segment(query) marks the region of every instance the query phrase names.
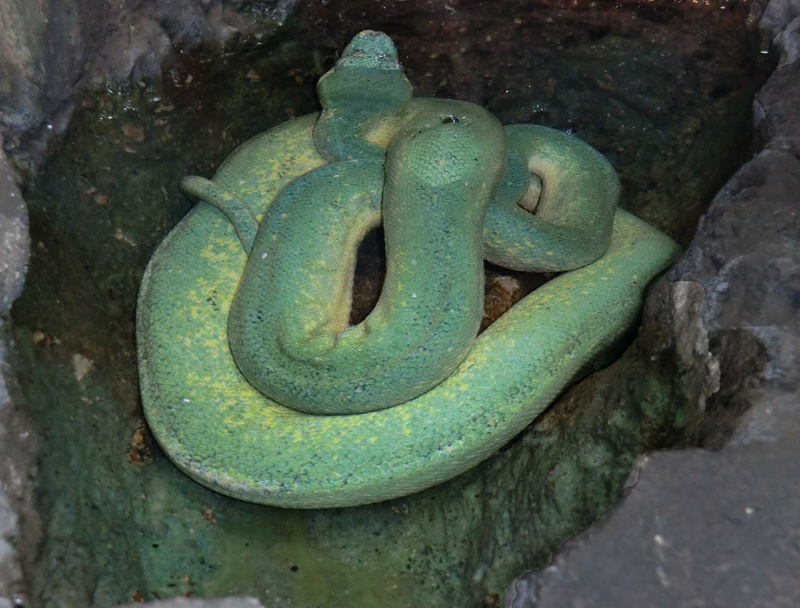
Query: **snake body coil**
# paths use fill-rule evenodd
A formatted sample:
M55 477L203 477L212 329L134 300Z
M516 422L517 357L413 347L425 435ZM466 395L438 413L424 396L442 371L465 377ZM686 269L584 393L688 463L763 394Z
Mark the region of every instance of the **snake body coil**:
M323 113L290 121L243 144L228 157L212 180L187 177L181 187L203 201L167 237L151 260L142 283L137 320L142 398L150 426L171 459L192 477L214 489L245 500L289 507L334 507L375 502L417 491L456 475L489 456L534 419L588 362L625 332L638 316L644 288L676 256L677 246L658 231L616 207L619 189L616 173L599 153L580 141L551 129L527 125L502 126L488 112L471 104L446 100L414 100L389 38L366 31L353 39L335 68L319 81ZM520 302L476 339L482 314L484 258L510 268L531 271L567 271ZM356 251L364 234L383 220L386 238L387 272L379 302L362 324L348 326Z

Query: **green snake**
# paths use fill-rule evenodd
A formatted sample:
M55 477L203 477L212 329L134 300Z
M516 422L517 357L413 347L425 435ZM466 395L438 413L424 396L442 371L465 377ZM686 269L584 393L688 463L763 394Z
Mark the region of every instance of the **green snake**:
M586 365L623 335L638 318L645 288L679 253L675 242L616 206L619 193L617 174L597 151L571 136L532 124L503 127L490 113L472 103L413 98L390 38L369 30L356 36L318 86L323 112L291 120L244 143L228 157L211 180L190 176L181 183L184 190L202 201L171 231L154 254L143 276L137 311L137 335L142 401L151 429L168 456L192 478L221 493L252 502L295 508L341 507L376 502L416 492L460 474L491 455L536 418ZM566 271L518 303L476 338L482 315L484 258L511 269L530 271ZM364 322L348 326L356 251L365 233L383 222L388 269L379 301Z

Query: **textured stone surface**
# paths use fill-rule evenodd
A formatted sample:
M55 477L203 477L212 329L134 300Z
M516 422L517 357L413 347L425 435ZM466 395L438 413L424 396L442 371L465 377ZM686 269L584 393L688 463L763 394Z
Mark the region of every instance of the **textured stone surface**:
M15 593L14 589L10 588L12 584L21 582L22 576L17 552L11 543L17 538L18 525L16 513L8 503L4 492L0 492L0 607L3 601L10 602Z
M201 44L218 49L235 47L241 40L265 37L288 15L294 0L264 0L255 4L241 0L224 0L159 2L155 0L123 0L119 2L99 3L92 0L48 0L32 3L21 0L1 0L0 19L5 34L0 40L0 122L6 132L8 146L17 149L18 163L25 161L28 170L35 170L52 138L66 130L73 111L76 91L89 87L96 89L115 88L142 80L158 78L175 63L180 51L195 48Z
M5 427L12 406L4 375L7 370L5 359L6 352L2 337L5 313L19 294L22 288L29 255L29 241L27 221L27 210L2 148L2 133L0 133L0 445L8 445L10 431ZM4 602L10 604L21 592L22 576L18 554L13 544L20 536L17 513L8 500L6 485L2 481L6 478L3 454L7 451L0 447L0 608Z
M563 547L547 568L524 575L515 581L504 599L506 607L635 606L794 606L800 604L800 581L797 568L800 561L800 491L797 486L800 457L800 274L800 146L800 62L782 64L759 93L753 110L762 150L736 173L715 198L690 247L667 277L674 281L692 281L706 291L701 321L708 331L711 352L721 367L721 390L709 400L706 419L696 434L697 444L720 451L692 450L651 454L641 463L637 485L600 522ZM779 6L775 2L765 27L787 33L776 20ZM794 19L795 3L781 4L785 19Z
M800 17L800 0L769 0L764 9L760 18L759 27L768 42L775 42L775 38L791 24L796 18Z
M16 183L14 175L2 150L2 133L0 133L0 314L5 313L22 289L29 252L29 242L26 207Z
M83 0L28 2L13 0L0 0L0 21L4 29L0 41L0 144L14 153L16 164L35 174L53 137L63 134L75 109L76 91L87 88L114 88L149 78L158 78L177 56L176 48L192 48L201 43L216 48L235 46L240 38L265 36L274 23L282 22L292 5L292 0L267 0L251 11L250 3L238 0L201 2L186 0L171 3L128 1L101 4ZM0 342L0 607L25 604L19 558L14 547L25 534L30 557L36 541L36 513L31 507L30 462L34 457L32 431L11 402L4 381L6 367L4 343ZM22 289L29 248L27 212L4 152L0 149L0 314L5 313ZM19 513L26 513L22 523ZM4 323L0 317L0 334Z
M784 28L776 37L774 43L780 54L779 63L780 66L790 64L800 58L800 17L797 17Z
M796 575L800 556L800 487L795 483L800 470L800 448L788 441L765 451L761 445L715 453L690 450L653 453L641 464L638 483L620 506L559 552L549 567L517 582L505 599L509 608L641 607L673 608L686 606L761 607L797 606L800 595L800 578Z
M765 150L785 154L796 155L800 147L800 118L794 105L785 100L800 96L800 61L797 61L775 72L756 97L754 108L754 120L760 143ZM783 162L792 162L790 158ZM800 32L797 39L800 40Z
M21 476L25 476L31 464L29 458L33 458L33 451L28 455L18 456L13 460L9 457L14 450L29 447L18 441L23 419L15 416L16 411L10 397L4 376L8 369L5 362L6 352L4 341L0 338L0 608L4 608L16 605L20 602L24 605L25 598L21 559L16 547L22 537L19 512L27 510L22 506L25 500L30 498L30 487ZM0 336L4 330L2 318L0 319ZM30 533L29 538L33 541L35 535Z

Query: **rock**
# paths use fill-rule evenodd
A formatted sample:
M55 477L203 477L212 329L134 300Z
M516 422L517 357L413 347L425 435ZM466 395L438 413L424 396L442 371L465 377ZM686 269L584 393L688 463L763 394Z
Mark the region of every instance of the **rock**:
M5 313L21 291L25 275L29 250L29 245L27 209L15 181L12 171L2 150L2 138L0 134L0 314Z
M504 600L507 608L566 606L784 606L800 604L800 580L796 577L800 551L796 532L800 527L800 492L795 481L800 473L800 371L800 209L796 195L800 190L800 105L800 61L786 62L760 91L753 109L763 149L728 181L704 216L692 244L667 277L672 281L691 281L706 292L701 321L709 333L710 350L720 365L722 389L709 400L706 419L696 433L697 444L720 451L694 450L652 453L638 467L638 480L623 499L595 525L562 547L547 568L523 575L512 584ZM762 27L796 37L796 29L779 26L794 18L800 4L772 2Z
M797 566L800 556L797 530L800 526L800 488L795 482L800 472L800 450L795 442L786 441L764 450L762 446L712 453L696 450L653 453L640 465L639 480L620 505L577 539L560 550L548 568L518 578L505 598L505 608L530 608L596 606L673 608L677 606L776 607L797 605L800 594Z
M0 314L5 313L21 291L26 270L29 248L29 241L27 221L27 210L2 149L2 137L0 137ZM13 543L20 537L17 513L9 503L5 485L0 484L0 607L4 608L4 602L10 607L13 599L19 597L22 581L19 559ZM4 378L6 369L4 344L0 340L0 445L7 443L8 431L5 425L6 414L10 407L10 398ZM3 329L3 319L0 317L0 333ZM0 464L4 450L0 447Z
M16 514L9 504L4 492L0 489L0 608L4 608L4 601L10 607L22 579L22 574L17 553L12 543L18 536L18 523Z
M88 88L98 90L123 88L146 79L159 79L166 62L178 57L178 51L196 50L201 43L209 48L223 49L244 39L261 39L287 17L295 0L266 0L255 11L243 0L216 0L201 2L182 0L166 3L147 0L143 2L123 1L99 5L91 0L46 0L34 6L22 0L1 0L0 20L4 25L4 35L0 41L0 89L3 99L0 109L0 121L5 128L8 145L16 149L20 163L24 155L27 170L34 170L45 156L51 138L60 135L69 123L77 93Z
M780 54L778 67L795 62L800 56L800 17L796 17L774 38L774 46L778 49Z
M800 16L800 0L770 0L764 9L759 24L759 28L765 38L774 42L774 38L780 34L792 21Z
M795 61L774 73L756 97L754 104L754 119L757 135L757 143L764 149L778 153L796 154L800 148L800 117L794 105L785 101L793 96L797 99L800 94L800 61ZM800 40L800 31L796 37Z
M8 450L17 448L20 444L16 441L19 421L13 419L14 410L4 377L7 367L5 360L6 352L4 343L0 340L0 608L10 608L24 602L25 597L20 555L17 550L17 545L22 537L19 512L21 508L21 489L25 482L20 483L18 472L8 458ZM0 318L0 333L4 329Z

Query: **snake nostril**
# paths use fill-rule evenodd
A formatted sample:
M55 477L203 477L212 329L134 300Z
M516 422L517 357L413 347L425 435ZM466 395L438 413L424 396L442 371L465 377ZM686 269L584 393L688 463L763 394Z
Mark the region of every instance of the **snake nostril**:
M442 119L442 124L452 123L456 123L460 122L458 118L454 116L450 115L448 115Z

